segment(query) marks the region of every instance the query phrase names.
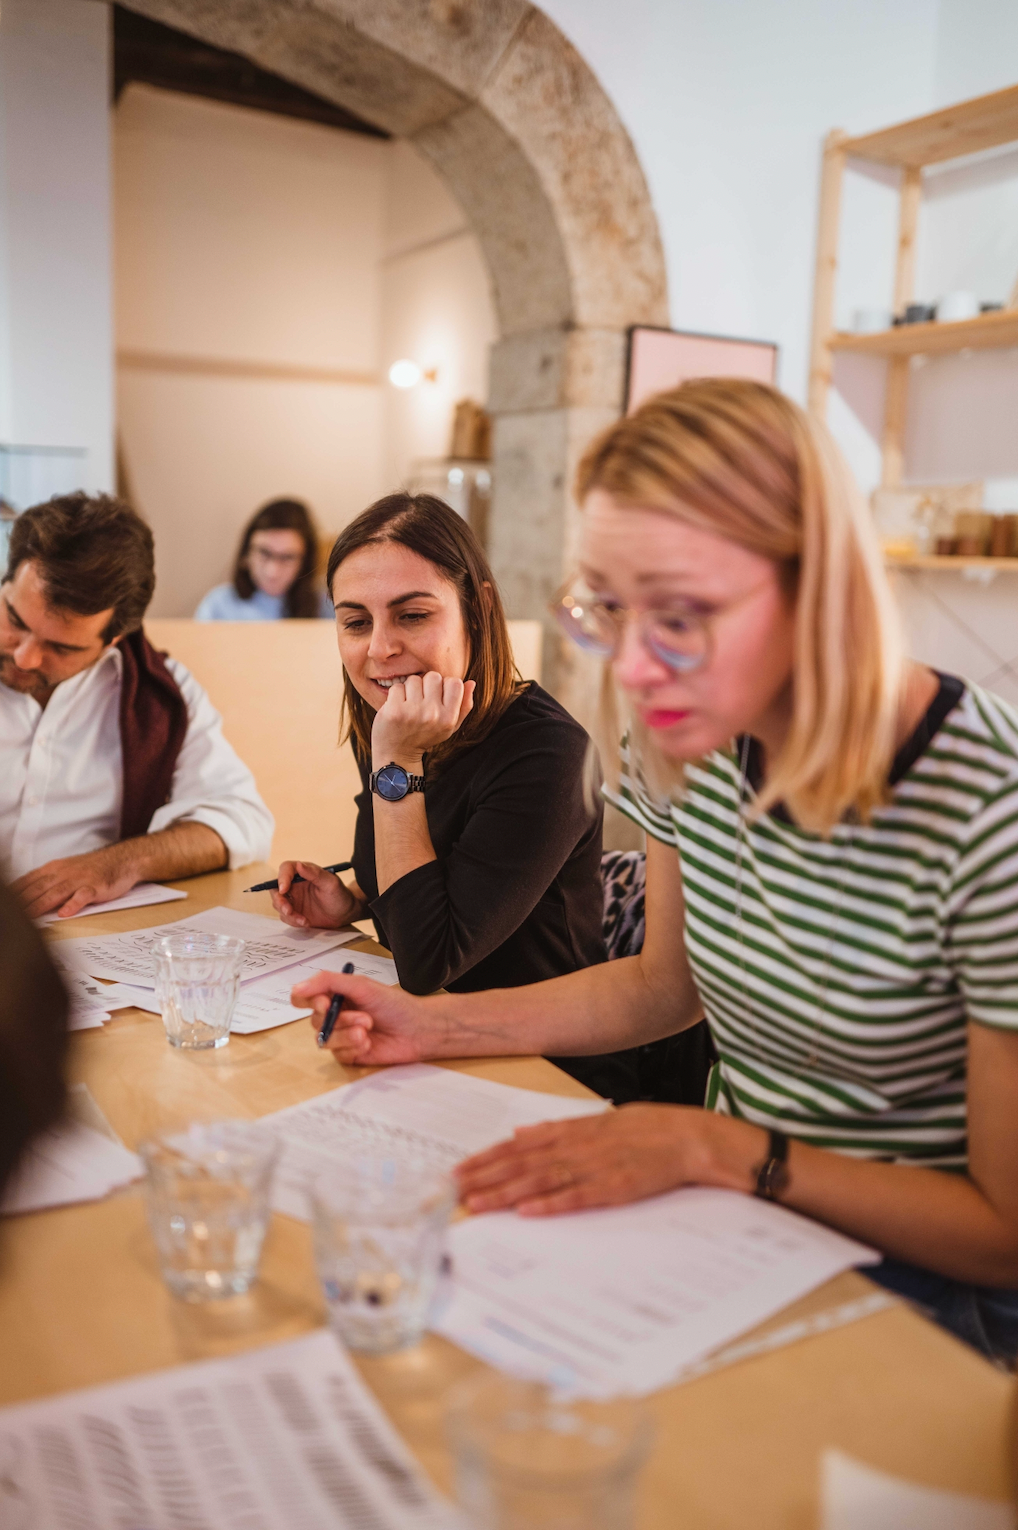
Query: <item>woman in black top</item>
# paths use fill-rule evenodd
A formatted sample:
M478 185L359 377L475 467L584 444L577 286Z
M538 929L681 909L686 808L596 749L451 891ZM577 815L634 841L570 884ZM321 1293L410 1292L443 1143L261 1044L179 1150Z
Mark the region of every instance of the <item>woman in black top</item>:
M600 804L583 785L588 736L561 706L535 683L522 683L515 670L503 608L486 559L467 524L439 499L396 493L371 506L340 535L329 558L328 585L336 610L339 651L344 665L346 727L362 777L353 859L356 882L349 886L310 862L284 862L273 902L286 924L335 929L372 914L379 939L394 955L401 986L416 994L520 986L603 961ZM583 1059L575 1070L601 1084L595 1059ZM372 792L372 771L382 775Z

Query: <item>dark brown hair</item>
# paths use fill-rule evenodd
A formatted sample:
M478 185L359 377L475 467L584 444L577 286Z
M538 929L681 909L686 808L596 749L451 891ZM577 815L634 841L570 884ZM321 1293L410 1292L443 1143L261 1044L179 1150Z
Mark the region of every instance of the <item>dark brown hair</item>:
M244 600L252 599L255 589L247 564L252 538L256 532L283 529L296 531L304 541L304 553L299 572L283 598L284 617L289 618L313 618L319 616L319 600L315 584L318 550L318 535L308 508L300 500L280 499L267 503L252 517L243 534L236 557L233 574L233 584L237 594Z
M353 552L368 544L394 542L428 560L458 590L470 655L465 679L475 680L474 705L458 732L427 756L431 770L484 739L523 686L514 661L503 605L485 554L468 524L438 497L400 492L384 497L365 510L337 538L328 560L327 579L330 596L336 570ZM365 761L371 758L371 729L375 714L344 672L344 697L341 715L341 741L351 737L355 753Z
M53 1123L62 1113L66 1094L62 1068L66 1050L67 995L41 936L13 894L0 883L0 1191L31 1139Z
M6 580L11 580L22 562L37 562L50 606L84 616L112 609L111 619L102 635L104 643L139 628L155 587L153 536L148 526L125 501L106 495L90 497L81 491L53 498L18 515L11 530Z

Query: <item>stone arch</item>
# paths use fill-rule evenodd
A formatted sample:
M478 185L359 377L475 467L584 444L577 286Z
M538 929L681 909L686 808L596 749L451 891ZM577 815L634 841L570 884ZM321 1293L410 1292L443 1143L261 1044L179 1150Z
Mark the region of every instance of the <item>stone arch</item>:
M658 228L640 163L614 108L585 62L547 16L525 0L212 0L123 0L129 8L240 54L416 145L443 177L474 226L489 266L500 333L491 357L490 404L494 417L495 488L490 533L492 560L512 615L542 617L569 557L573 531L568 495L572 470L587 440L620 412L623 391L626 328L633 323L668 324L666 278ZM558 678L552 650L549 679Z

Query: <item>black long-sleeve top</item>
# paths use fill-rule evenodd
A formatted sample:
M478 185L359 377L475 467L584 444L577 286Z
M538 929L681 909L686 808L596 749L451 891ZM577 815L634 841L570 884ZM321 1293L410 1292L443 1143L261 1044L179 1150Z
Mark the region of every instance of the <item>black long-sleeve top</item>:
M401 986L419 995L441 988L462 992L525 985L605 961L600 873L602 807L585 799L583 780L588 738L581 726L544 690L532 683L512 702L485 740L454 758L425 788L425 803L429 830L437 859L408 872L379 896L376 873L373 810L366 763L358 761L362 777L353 858L356 880L367 898L380 942L393 953Z

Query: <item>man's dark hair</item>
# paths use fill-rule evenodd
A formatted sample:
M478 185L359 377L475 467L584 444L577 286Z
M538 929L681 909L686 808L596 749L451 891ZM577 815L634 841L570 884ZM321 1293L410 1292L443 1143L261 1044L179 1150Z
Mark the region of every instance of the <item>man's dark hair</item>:
M154 547L151 529L125 501L106 495L91 496L78 492L56 497L21 513L12 525L6 581L12 579L22 562L37 563L50 607L87 616L112 608L112 616L102 636L105 643L139 628L155 588Z

